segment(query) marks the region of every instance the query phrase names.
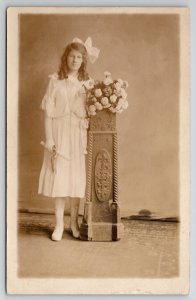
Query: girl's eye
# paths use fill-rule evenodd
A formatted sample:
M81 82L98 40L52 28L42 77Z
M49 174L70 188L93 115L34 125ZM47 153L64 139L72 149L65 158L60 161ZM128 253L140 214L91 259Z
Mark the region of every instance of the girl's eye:
M70 58L73 58L82 59L82 56L79 56L69 55Z

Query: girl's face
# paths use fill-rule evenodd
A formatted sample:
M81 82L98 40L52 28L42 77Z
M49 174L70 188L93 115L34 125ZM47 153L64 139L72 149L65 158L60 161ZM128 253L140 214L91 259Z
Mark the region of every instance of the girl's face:
M67 62L68 70L71 71L77 71L79 70L81 66L83 61L83 57L81 53L79 51L72 49L69 53L67 57Z

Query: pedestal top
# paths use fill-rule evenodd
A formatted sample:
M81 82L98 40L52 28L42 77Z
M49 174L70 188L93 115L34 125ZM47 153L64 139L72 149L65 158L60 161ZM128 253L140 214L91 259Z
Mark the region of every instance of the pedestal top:
M116 129L116 114L113 113L108 110L104 109L105 110L98 111L96 115L90 117L90 125L89 130L92 131L115 131Z

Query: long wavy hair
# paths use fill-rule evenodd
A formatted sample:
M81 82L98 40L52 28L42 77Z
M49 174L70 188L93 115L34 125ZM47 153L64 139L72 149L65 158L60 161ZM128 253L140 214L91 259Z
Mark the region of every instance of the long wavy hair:
M84 81L89 79L89 76L86 70L87 62L87 51L85 47L85 46L80 43L74 42L75 43L68 44L61 58L61 62L60 67L58 72L58 76L60 80L62 80L68 78L68 73L67 58L69 54L72 50L76 50L82 54L83 61L79 70L78 71L78 80L80 81Z

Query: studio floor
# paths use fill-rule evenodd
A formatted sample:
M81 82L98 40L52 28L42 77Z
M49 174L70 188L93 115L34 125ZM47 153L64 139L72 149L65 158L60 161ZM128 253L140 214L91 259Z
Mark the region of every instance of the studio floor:
M134 277L168 278L177 276L179 271L179 223L175 222L148 221L136 220L122 220L124 227L124 234L121 240L116 242L90 242L74 239L71 235L69 229L70 216L65 216L65 230L62 241L58 242L53 242L50 238L54 225L54 215L44 214L20 213L18 218L19 222L18 241L18 276L29 278L84 278L111 277L116 278L121 277Z

